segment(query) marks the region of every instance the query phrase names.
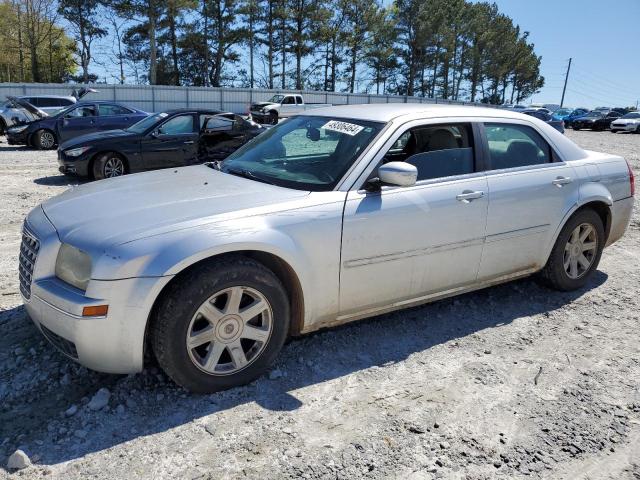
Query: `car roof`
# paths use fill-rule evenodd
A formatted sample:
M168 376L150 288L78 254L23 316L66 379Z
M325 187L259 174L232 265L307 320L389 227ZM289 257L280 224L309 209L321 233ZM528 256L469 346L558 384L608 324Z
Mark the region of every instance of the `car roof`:
M72 96L49 95L48 95L23 95L19 96L16 96L16 98L24 99L31 98L45 98L62 99L71 100L75 102L76 98Z
M391 103L387 104L367 104L345 105L319 108L305 111L302 115L313 116L348 118L359 120L383 122L388 122L400 117L417 116L424 119L446 117L490 117L522 119L522 113L498 108L472 106L452 105L418 104Z
M190 113L207 114L216 115L222 113L231 113L219 110L204 108L178 108L176 109L165 110L164 113L170 114L181 113Z

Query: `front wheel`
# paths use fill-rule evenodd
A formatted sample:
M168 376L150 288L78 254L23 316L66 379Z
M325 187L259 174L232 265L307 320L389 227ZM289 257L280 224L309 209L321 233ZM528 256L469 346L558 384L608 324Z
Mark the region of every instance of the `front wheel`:
M277 111L271 111L269 115L270 117L270 123L273 125L278 125L279 115Z
M43 129L38 131L34 134L34 138L33 142L36 148L42 150L46 150L51 149L57 144L56 140L55 135L52 131Z
M124 175L126 172L126 166L123 159L118 154L111 152L101 155L93 162L93 175L96 180L108 178L112 178Z
M557 239L547 263L539 275L545 284L555 289L563 291L569 291L578 289L585 285L597 268L604 247L605 239L603 223L600 217L595 211L588 209L579 212L569 219L561 231Z
M280 352L289 331L289 305L286 291L276 275L260 263L246 257L234 256L198 266L186 274L162 297L150 330L152 347L160 366L176 383L193 392L210 393L249 383L267 370Z

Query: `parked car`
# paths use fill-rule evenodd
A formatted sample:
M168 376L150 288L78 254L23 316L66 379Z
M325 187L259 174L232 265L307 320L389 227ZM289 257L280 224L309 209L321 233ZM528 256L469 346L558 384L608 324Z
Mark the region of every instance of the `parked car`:
M113 177L145 170L189 165L223 159L249 140L263 132L265 128L238 115L207 109L180 109L154 114L127 128L95 133L76 137L62 144L58 150L59 172L97 179Z
M615 133L621 131L640 133L640 112L630 112L613 121L610 126L611 131Z
M75 88L70 96L43 95L25 96L15 97L31 104L48 115L52 115L72 105L89 93L94 93L98 90L83 87L76 92ZM33 114L28 111L22 106L7 97L7 101L0 108L0 135L5 134L7 129L16 124L20 124L34 120Z
M556 119L550 114L545 112L541 109L527 109L520 112L539 119L545 122L563 134L565 130L563 120Z
M33 146L39 149L51 149L60 143L80 135L97 132L127 127L148 116L146 112L114 102L103 101L89 102L80 102L54 115L50 116L24 100L11 97L33 115L34 120L11 127L7 131L7 140L9 144L13 144Z
M573 120L579 117L583 116L589 112L589 110L585 108L577 108L575 109L560 109L553 113L553 116L555 119L562 120L564 123L565 128L570 128Z
M44 336L71 358L92 369L114 373L140 372L146 351L152 351L160 365L174 381L194 392L212 392L250 382L268 369L289 337L535 274L550 287L566 291L581 288L592 279L604 248L621 238L631 218L634 190L633 172L621 156L583 150L546 123L514 112L476 107L388 104L341 106L303 113L271 128L229 156L224 162L170 169L95 182L73 188L33 209L25 220L20 258L20 289L27 311Z
M573 129L576 130L584 129L601 130L609 129L611 122L620 117L620 113L612 111L598 111L594 110L580 117L573 119L571 123Z
M280 119L287 118L311 109L315 109L329 106L329 104L315 103L305 103L302 95L296 94L290 94L286 95L280 94L276 94L265 102L261 102L255 103L250 106L250 114L253 120L259 123L271 124L276 125Z
M545 103L531 103L528 108L531 109L538 109L543 108L549 112L550 113L552 113L561 108L559 104Z
M500 107L506 109L510 110L521 111L527 109L527 107L523 105L517 104L505 104Z

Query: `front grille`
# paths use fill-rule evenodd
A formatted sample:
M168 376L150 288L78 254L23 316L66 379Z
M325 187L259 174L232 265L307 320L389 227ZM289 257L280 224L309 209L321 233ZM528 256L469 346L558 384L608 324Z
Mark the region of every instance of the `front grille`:
M63 354L73 359L77 360L78 356L75 344L72 342L58 335L47 328L43 325L40 325L41 330L46 339Z
M31 286L33 273L38 253L40 247L40 243L33 233L30 232L25 224L23 227L19 259L19 277L20 289L25 298L29 299L31 295Z

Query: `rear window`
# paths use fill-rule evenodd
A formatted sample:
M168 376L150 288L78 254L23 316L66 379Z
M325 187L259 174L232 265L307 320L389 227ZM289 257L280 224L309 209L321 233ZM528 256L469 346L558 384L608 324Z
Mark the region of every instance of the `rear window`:
M543 164L551 162L551 150L547 142L531 127L513 124L492 124L488 123L484 126L489 149L491 169L504 169Z

